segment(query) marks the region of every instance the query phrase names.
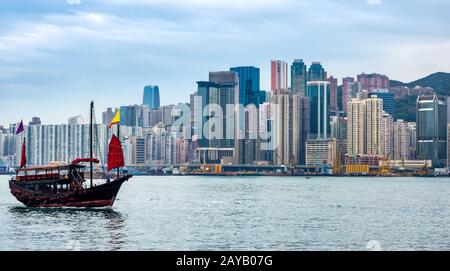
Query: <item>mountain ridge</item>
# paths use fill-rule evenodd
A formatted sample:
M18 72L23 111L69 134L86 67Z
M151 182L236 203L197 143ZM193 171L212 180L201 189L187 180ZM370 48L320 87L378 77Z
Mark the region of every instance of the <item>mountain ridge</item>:
M400 81L394 80L390 80L391 87L396 87L405 86L411 88L418 86L425 87L429 87L433 88L438 95L450 96L450 73L442 72L436 72L425 77L411 82L409 83L405 83Z

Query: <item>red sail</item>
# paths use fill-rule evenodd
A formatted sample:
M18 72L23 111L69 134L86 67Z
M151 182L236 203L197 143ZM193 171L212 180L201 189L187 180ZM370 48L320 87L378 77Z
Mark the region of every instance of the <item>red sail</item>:
M120 141L115 135L112 135L112 137L109 145L108 158L108 171L110 171L113 169L119 168L124 166L124 160L121 142Z
M27 163L26 152L26 150L25 139L24 139L22 147L21 157L21 161L20 166L21 169L25 167Z

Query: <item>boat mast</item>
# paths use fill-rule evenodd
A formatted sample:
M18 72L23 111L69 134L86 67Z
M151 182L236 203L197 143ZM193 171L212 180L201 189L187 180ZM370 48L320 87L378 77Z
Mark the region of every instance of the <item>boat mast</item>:
M93 160L92 162L93 156L93 117L94 103L95 102L91 101L90 108L90 122L89 133L90 151L90 187L93 187Z
M117 132L117 136L120 142L120 121L117 126L118 127L117 130L118 128ZM121 178L120 177L120 168L117 168L117 179Z

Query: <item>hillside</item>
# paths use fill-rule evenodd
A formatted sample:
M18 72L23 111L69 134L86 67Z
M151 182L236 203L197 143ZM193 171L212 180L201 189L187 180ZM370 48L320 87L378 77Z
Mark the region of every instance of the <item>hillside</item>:
M393 80L390 81L391 87L400 86L406 86L412 88L416 86L429 87L433 88L437 94L441 95L450 96L450 73L438 72L421 79L408 83L404 83L399 81Z
M437 94L441 95L450 96L450 73L438 72L421 79L408 83L404 83L399 81L393 80L390 81L391 87L404 86L411 88L416 86L429 87L433 88ZM397 101L395 110L394 119L402 119L407 121L416 122L416 96L409 96Z

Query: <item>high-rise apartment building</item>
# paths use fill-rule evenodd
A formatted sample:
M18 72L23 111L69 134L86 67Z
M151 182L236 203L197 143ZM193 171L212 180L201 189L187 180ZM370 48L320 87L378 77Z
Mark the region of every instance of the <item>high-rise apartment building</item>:
M392 158L395 160L402 160L404 161L409 159L408 132L408 123L405 121L401 120L397 120L393 125L393 154Z
M347 124L347 154L351 156L358 155L366 155L375 156L381 154L381 122L383 110L382 109L382 100L376 97L372 97L365 100L352 99L347 106L348 111Z

